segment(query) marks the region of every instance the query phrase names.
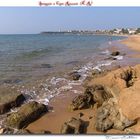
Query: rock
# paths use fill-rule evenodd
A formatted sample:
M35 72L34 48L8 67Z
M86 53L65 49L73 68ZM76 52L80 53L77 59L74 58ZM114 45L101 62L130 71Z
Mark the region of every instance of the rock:
M108 89L107 91L107 87L100 85L95 85L93 86L87 87L85 91L85 94L92 94L93 99L94 103L97 103L97 107L100 107L103 103L105 101L113 97L113 96L109 91Z
M128 87L132 86L136 78L137 78L135 70L130 67L130 68L124 71L120 74L120 78L124 80L125 80L126 84L127 88Z
M120 53L119 51L115 51L111 53L112 56L116 56L121 54Z
M64 134L79 134L83 133L85 129L85 125L83 121L81 119L71 118L69 121L64 123L61 129L61 133Z
M9 111L11 108L20 106L25 100L25 96L24 98L23 94L18 94L17 92L10 89L4 89L0 90L0 114L3 114Z
M102 71L100 71L96 69L95 68L92 72L93 77L94 76L102 73L100 72Z
M14 134L15 135L16 134L17 135L26 134L30 134L32 133L28 130L26 129L15 130L11 128L5 127L4 127L0 129L0 133L1 135Z
M10 127L18 129L20 129L26 126L30 123L34 121L39 118L42 114L48 111L46 106L42 104L36 103L38 102L33 101L33 102L28 103L20 107L20 109L16 112L10 114L12 115L9 115L6 119L5 124Z
M1 135L8 134L14 134L14 129L6 128L4 128L4 127L0 129L0 133Z
M32 134L29 130L25 129L21 129L19 130L13 134L20 135Z
M110 101L105 101L101 107L97 110L96 121L95 126L98 131L100 131L104 132L112 128L120 130L123 130L128 127L136 123L135 121L132 121L126 118L120 111L115 100L116 99L111 98L111 99L108 100Z
M70 78L70 79L75 80L79 80L81 76L77 71L75 71L69 74Z
M51 64L41 64L41 68L52 68Z
M93 106L93 99L92 94L84 94L86 95L81 95L77 96L73 99L71 104L70 107L71 110L76 110L85 109L91 107L92 104Z

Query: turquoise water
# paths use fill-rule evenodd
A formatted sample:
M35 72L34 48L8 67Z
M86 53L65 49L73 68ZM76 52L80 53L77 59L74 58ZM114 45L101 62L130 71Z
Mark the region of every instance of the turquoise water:
M29 79L35 77L37 77L48 74L48 73L53 72L61 71L67 69L80 65L87 62L89 60L94 56L98 56L99 53L104 50L108 47L108 42L118 40L124 38L119 36L96 35L75 35L69 34L65 35L59 34L55 35L50 34L44 35L46 34L37 34L35 35L0 35L0 73L1 81L13 78L18 79Z

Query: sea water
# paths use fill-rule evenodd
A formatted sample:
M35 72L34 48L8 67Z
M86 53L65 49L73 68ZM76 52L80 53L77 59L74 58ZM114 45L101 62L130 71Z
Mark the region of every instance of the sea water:
M124 38L120 36L97 35L93 35L63 34L32 34L28 35L24 34L25 35L0 35L0 83L6 82L7 83L19 83L24 81L28 81L50 73L56 73L68 70L74 67L79 67L83 66L83 70L85 64L88 64L85 66L92 65L88 62L93 61L97 61L99 55L103 55L100 53L106 53L104 54L110 53L106 49L111 42L117 40Z

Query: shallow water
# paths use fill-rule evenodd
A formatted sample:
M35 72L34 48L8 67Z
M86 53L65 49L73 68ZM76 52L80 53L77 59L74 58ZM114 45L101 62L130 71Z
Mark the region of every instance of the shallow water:
M106 47L108 47L110 41L119 40L117 39L121 39L124 37L101 35L78 35L70 34L64 35L60 34L54 35L56 34L46 34L48 35L42 34L37 34L33 35L0 35L0 70L1 84L2 82L11 83L19 83L23 81L28 81L50 73L56 73L71 69L74 67L78 67L86 63L90 60L92 59L92 60L96 61L98 54L102 52Z

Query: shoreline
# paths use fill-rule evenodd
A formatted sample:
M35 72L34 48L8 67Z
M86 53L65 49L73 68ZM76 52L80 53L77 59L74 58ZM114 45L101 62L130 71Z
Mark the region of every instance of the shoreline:
M85 134L105 134L102 132L100 132L96 130L95 125L95 121L98 108L97 109L96 105L91 108L73 111L69 110L69 106L74 98L77 96L82 95L85 91L86 87L89 86L92 80L99 80L102 84L105 84L101 82L105 80L100 81L100 79L104 78L106 75L112 75L113 71L120 71L120 67L124 67L125 65L126 64L122 63L122 66L118 65L121 64L119 58L114 64L109 66L107 65L102 65L100 66L103 71L101 74L95 73L95 75L88 75L86 79L82 81L81 85L74 85L74 89L73 92L72 92L70 87L63 86L66 90L61 90L59 95L54 96L48 103L49 112L48 112L39 119L29 124L26 128L29 132L36 134L44 134L45 131L52 134L61 134L60 131L64 122L67 122L71 117L79 118L79 114L84 114L82 118L81 116L80 118L88 123L87 129ZM38 90L42 90L42 94L45 91L41 89L45 89L44 85L41 84L46 78L43 80L39 80L34 83L30 84L26 87L28 89L29 87L29 91L24 91L24 87L18 87L19 91L23 90L23 92L30 92L30 87L34 87L32 90L35 91L31 94L35 94L33 93ZM117 47L118 43L119 43L126 40L129 42L129 37L131 38L133 36L129 36L128 38L124 40L119 40L117 44L111 44L109 48L108 48L110 52L116 51L122 51L123 54L125 51L123 53L124 48L121 50L121 46ZM112 129L111 129L106 132L109 134L125 134L126 132L118 130ZM60 81L60 85L59 85L59 80L57 85L56 83L56 86L61 86L61 82L65 84L66 81L63 79L59 79ZM40 99L40 102L36 97L36 101L43 103ZM34 86L34 84L37 85L37 90ZM80 91L82 92L74 92L74 90ZM77 83L78 82L71 83L72 85ZM38 93L37 91L36 93L33 97L37 95ZM123 57L127 57L128 54L126 52L126 56ZM130 60L130 66L132 62ZM134 54L136 53L134 50ZM42 99L44 98L43 96Z
M93 130L93 126L95 121L95 116L96 108L90 109L80 110L74 111L72 112L68 110L68 106L69 106L73 98L77 96L77 94L68 94L70 95L65 95L63 98L63 94L61 97L61 95L52 99L49 104L50 105L54 108L55 112L51 112L42 117L42 119L40 119L35 122L34 122L27 127L28 130L35 133L40 133L38 132L42 130L41 129L45 130L49 130L53 133L51 134L60 134L60 130L62 126L63 123L68 121L71 117L78 117L79 112L80 113L83 113L84 115L82 119L83 119L90 122L88 123L90 124L87 129L87 134L104 134L101 132L97 132L95 128ZM126 133L118 130L116 130L113 129L108 131L109 134L124 134ZM35 127L40 125L42 126L45 122L46 124L46 126L42 127L43 128ZM93 119L89 120L88 118L91 116L94 116ZM84 94L85 87L83 88L83 92ZM109 73L111 73L112 69ZM116 66L115 69L117 69ZM47 126L48 123L49 126ZM64 99L63 101L61 100ZM113 67L112 68L113 70ZM64 105L66 106L63 106ZM51 122L53 123L50 123Z

